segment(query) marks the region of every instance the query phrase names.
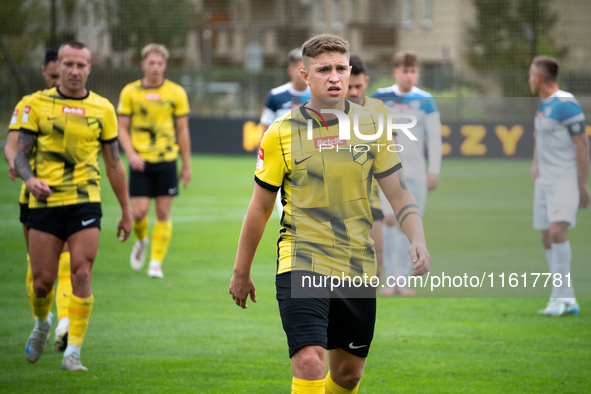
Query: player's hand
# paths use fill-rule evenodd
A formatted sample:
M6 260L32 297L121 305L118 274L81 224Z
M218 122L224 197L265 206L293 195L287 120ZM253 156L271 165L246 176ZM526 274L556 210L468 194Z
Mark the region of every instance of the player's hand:
M427 187L428 191L430 191L434 189L438 186L439 178L440 177L436 174L432 173L428 173L427 176Z
M9 167L8 174L10 178L12 181L16 181L16 180L19 176L14 166L14 163L12 163Z
M30 177L26 182L26 186L33 196L39 201L43 201L50 197L52 193L49 187L46 182L40 180L34 177Z
M145 168L145 162L141 157L140 155L136 153L128 157L130 166L133 171L139 172L143 172Z
M123 242L128 239L131 233L133 224L132 219L131 212L128 210L122 214L122 216L118 223L116 236L118 237L120 242Z
M539 177L539 165L537 161L535 159L532 163L530 170L530 174L533 181Z
M191 168L187 166L183 166L180 173L180 179L182 180L184 189L186 189L192 177L192 175Z
M579 208L582 209L588 208L591 204L591 200L589 188L586 185L582 187L579 187L580 193L580 201Z
M421 243L417 243L415 244L411 244L409 251L413 265L413 270L410 274L414 276L419 276L424 274L429 271L431 262L431 258L427 250L425 245Z
M229 287L229 292L237 305L246 310L247 306L246 301L249 295L252 301L256 303L257 299L255 293L255 286L250 275L243 275L235 273L234 274L231 279Z

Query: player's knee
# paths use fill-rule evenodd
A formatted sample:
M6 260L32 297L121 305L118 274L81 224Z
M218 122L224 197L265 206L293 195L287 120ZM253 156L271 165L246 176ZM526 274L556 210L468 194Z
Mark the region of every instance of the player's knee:
M336 375L331 375L332 379L340 386L348 390L352 389L358 385L362 377L363 369L350 369L352 370L340 371Z
M383 223L388 226L395 226L396 224L396 220L395 215L386 215L383 220Z
M45 277L41 276L39 277L34 279L33 284L35 295L40 298L45 297L50 293L52 289L54 284L50 279L50 278Z
M71 272L71 282L78 284L84 284L90 281L91 277L91 273L93 261L89 258L85 258L81 261L76 261L76 264L72 267Z
M551 243L552 243L549 232L547 231L542 231L541 233L541 237L540 237L545 249L550 249L551 247Z
M132 210L132 217L134 222L139 222L142 220L143 220L147 213L147 211L137 209L133 209L135 210Z
M299 375L313 380L322 376L324 376L325 366L325 362L315 349L311 347L306 347L301 349L292 357L292 361L294 364L294 370L297 370Z
M559 228L555 228L557 229L550 229L549 234L549 238L551 243L558 244L563 243L567 241L567 232Z

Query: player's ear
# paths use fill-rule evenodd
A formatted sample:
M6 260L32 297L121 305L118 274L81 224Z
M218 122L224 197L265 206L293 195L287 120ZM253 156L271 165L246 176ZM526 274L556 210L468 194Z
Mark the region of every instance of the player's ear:
M305 68L301 68L303 69L300 69L300 74L302 78L308 87L309 85L310 87L310 83L307 71Z
M365 76L364 81L365 79L365 83L366 87L368 85L370 80L370 76Z

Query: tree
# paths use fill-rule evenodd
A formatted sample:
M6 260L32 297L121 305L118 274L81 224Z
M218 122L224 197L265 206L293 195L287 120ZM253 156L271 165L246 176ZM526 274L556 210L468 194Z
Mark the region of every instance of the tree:
M540 55L548 55L560 58L566 55L567 48L557 48L552 38L551 31L558 17L549 7L550 0L474 0L477 13L476 27L470 27L468 32L471 42L468 56L471 65L478 70L502 70L505 95L510 96L529 96L529 89L527 85L527 73L533 57Z
M149 43L154 42L174 47L183 44L187 32L191 29L192 6L188 0L115 0L113 7L116 16L112 29L113 44L116 49L123 49L131 47L140 48Z

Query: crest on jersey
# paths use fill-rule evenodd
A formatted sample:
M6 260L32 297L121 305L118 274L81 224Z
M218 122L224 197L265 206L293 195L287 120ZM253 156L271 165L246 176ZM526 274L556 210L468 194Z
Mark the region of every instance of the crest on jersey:
M366 163L368 159L368 154L366 150L358 151L357 152L354 148L352 151L353 159L357 164L362 165Z

